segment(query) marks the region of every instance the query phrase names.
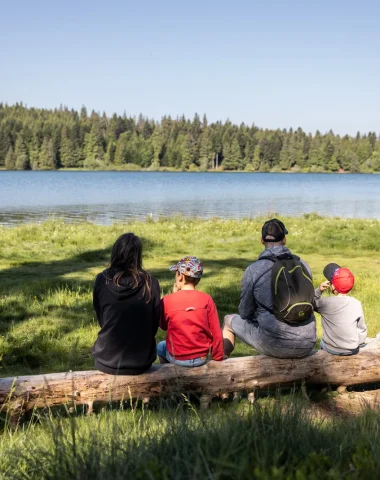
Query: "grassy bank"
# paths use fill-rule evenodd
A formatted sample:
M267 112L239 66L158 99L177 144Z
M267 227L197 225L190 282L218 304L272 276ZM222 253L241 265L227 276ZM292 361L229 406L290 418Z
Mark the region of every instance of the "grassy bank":
M74 225L53 221L40 225L24 225L14 228L2 228L0 239L0 336L1 376L92 368L93 362L90 352L98 331L92 306L92 286L95 275L107 265L112 244L122 232L132 231L143 238L145 267L159 279L163 295L171 290L173 277L167 268L185 254L198 255L205 264L205 274L199 287L214 296L221 320L225 314L236 311L239 300L240 283L243 271L257 256L261 250L259 239L262 219L236 221L232 220L186 220L179 218L141 223L117 224L107 227L88 224ZM322 271L325 264L333 261L352 268L357 280L354 293L363 303L370 336L380 330L380 243L380 221L330 219L308 215L302 218L284 219L289 231L288 247L308 261L313 270L315 285L323 280ZM234 355L245 355L254 353L253 349L239 343ZM164 338L163 332L159 332L158 339Z
M380 469L380 416L372 412L349 418L333 418L329 413L317 416L304 409L296 395L280 400L259 400L253 407L244 401L236 405L215 404L210 412L203 413L189 405L160 405L153 412L126 405L124 410L103 412L91 418L64 415L26 423L13 432L5 430L0 437L0 476L9 479L117 479L121 478L152 479L285 479L375 479ZM0 229L0 334L1 376L94 368L90 352L98 331L92 307L92 286L95 275L107 265L112 244L121 232L132 231L143 238L145 267L159 279L163 295L171 290L173 277L167 268L185 254L198 255L205 263L205 274L199 287L214 297L221 317L237 309L242 272L261 252L259 240L263 219L237 221L221 220L198 221L177 218L102 227L90 224L70 225L58 221ZM380 330L380 243L380 221L330 219L309 215L304 217L284 220L289 231L288 246L311 264L316 285L321 281L323 266L331 261L350 267L356 276L355 294L363 303L370 336ZM234 355L248 355L256 352L239 342ZM157 339L165 338L161 331Z

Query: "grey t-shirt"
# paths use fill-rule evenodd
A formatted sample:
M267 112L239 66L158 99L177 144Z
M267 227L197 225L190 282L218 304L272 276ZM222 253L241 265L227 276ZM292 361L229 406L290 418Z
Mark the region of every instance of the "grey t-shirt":
M358 346L365 342L367 334L367 328L365 323L363 310L360 301L353 297L347 295L337 296L331 296L322 298L322 292L318 287L315 291L315 311L321 314L322 318L323 334L322 338L325 345L331 350L337 353L349 353L357 350Z
M272 256L276 257L285 253L290 253L289 249L284 246L274 246L265 250L259 255L258 260L249 266L243 275L239 308L239 313L242 318L249 322L254 322L258 327L258 333L260 337L260 341L266 344L275 346L280 349L312 349L316 341L316 327L314 314L308 319L302 322L295 324L290 324L279 321L273 314L269 312L266 308L272 309L271 273L273 261L264 259L260 261L260 257L267 256ZM311 278L311 271L306 262L302 261L310 276Z

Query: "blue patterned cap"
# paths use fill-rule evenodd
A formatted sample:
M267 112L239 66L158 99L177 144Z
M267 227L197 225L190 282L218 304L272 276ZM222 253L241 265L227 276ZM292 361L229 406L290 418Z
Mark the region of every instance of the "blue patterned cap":
M178 271L183 275L195 278L201 278L203 274L203 266L201 262L197 257L193 256L186 256L181 259L177 264L173 265L168 269L171 271Z

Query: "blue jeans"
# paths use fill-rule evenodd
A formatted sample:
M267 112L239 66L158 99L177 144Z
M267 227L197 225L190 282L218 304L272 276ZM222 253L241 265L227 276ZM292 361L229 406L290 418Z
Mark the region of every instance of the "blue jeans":
M206 356L192 359L182 360L175 359L167 350L166 345L166 341L161 341L157 346L157 352L158 356L165 359L169 362L179 366L188 367L197 367L203 365L208 362L208 357Z
M314 352L314 343L309 342L312 346L301 348L292 348L288 346L281 346L269 343L265 334L262 334L262 330L257 322L242 319L240 315L236 314L232 317L230 325L232 330L238 338L239 338L245 343L257 350L260 354L278 358L301 358L312 355Z
M359 347L356 349L350 352L345 353L339 352L335 352L328 348L323 341L324 340L321 340L320 345L320 349L321 349L333 355L342 356L349 356L357 354L359 351Z

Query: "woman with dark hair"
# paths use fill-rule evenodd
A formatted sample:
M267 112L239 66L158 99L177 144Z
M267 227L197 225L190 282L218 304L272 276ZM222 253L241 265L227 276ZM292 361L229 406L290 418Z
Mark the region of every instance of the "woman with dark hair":
M120 236L112 247L110 266L96 277L93 293L93 303L99 324L101 328L92 351L95 361L95 367L102 372L115 375L128 375L139 374L149 369L156 358L156 346L155 337L158 328L160 315L160 290L158 281L142 268L142 244L140 238L132 233L127 233Z

